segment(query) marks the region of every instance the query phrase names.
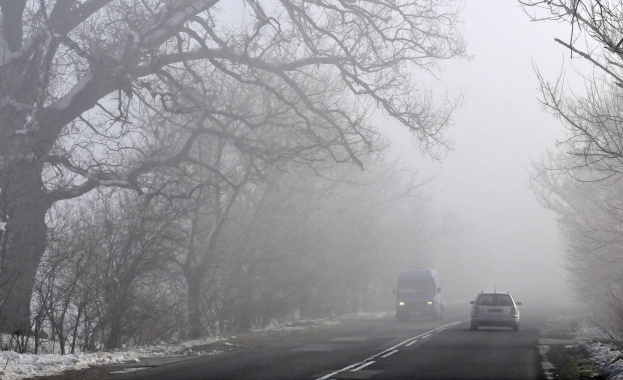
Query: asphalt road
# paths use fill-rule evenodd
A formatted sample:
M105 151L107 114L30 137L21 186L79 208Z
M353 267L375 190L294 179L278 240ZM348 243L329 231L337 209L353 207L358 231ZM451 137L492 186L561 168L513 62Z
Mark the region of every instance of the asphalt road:
M470 331L465 312L457 312L441 321L419 319L401 322L389 319L367 321L355 320L311 334L303 334L258 344L251 348L243 349L212 356L201 356L193 359L142 370L134 373L110 375L109 379L123 380L130 379L314 379L322 380L337 379L541 379L541 369L537 343L543 318L522 317L520 331L515 333L510 329L482 328L475 332Z

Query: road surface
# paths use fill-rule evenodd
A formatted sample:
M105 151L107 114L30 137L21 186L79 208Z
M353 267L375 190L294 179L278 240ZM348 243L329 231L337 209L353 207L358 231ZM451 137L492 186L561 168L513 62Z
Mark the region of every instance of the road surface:
M110 379L122 380L153 379L315 379L320 380L343 379L541 379L541 368L537 345L542 318L522 317L519 333L503 328L482 328L475 332L470 331L465 309L461 312L448 313L443 321L434 321L421 319L399 322L389 318L377 320L355 320L311 334L304 334L277 340L260 343L253 347L211 356L201 356L193 359L146 369L132 373L110 375Z

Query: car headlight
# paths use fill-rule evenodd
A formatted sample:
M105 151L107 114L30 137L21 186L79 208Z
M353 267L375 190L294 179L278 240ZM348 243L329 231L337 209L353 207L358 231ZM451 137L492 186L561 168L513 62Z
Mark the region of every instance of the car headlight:
M429 305L433 305L433 301L427 301L428 306Z
M405 305L404 301L400 301L399 304L399 306L404 306Z

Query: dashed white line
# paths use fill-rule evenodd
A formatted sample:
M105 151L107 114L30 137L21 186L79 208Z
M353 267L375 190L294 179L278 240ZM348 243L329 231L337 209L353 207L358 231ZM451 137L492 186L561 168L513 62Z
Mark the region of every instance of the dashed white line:
M151 368L149 367L132 367L134 368L130 368L122 370L110 372L110 374L125 374L137 372L143 370Z
M399 351L400 350L395 350L391 351L388 353L381 356L383 358L385 358Z
M360 366L353 369L350 370L352 371L357 371L366 367L376 362L374 361L370 361L365 363Z
M318 380L324 380L328 379L337 374L341 372L349 370L360 365L360 363L356 363L342 369L335 371L329 374L317 379Z
M405 345L405 347L408 347L417 342L417 340L413 340L413 341Z
M458 321L441 326L435 329L431 330L419 335L405 340L360 362L350 365L339 370L335 371L317 379L318 380L326 380L339 373L350 370L355 371L366 367L375 362L372 359L379 357L383 357L392 351L397 351L397 348L404 345L407 346L413 344L417 339L429 337L433 333L440 329L444 328L465 322L467 319Z

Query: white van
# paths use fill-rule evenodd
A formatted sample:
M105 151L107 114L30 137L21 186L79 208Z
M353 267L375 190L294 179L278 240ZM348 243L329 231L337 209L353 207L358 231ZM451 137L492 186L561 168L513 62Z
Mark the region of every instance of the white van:
M396 316L397 320L405 320L410 317L421 316L427 316L437 320L443 318L443 305L441 297L441 288L437 271L433 269L418 268L401 272L397 281L397 287L393 290L396 297Z

